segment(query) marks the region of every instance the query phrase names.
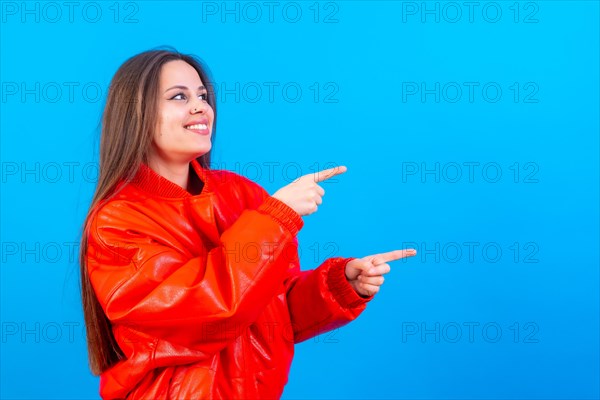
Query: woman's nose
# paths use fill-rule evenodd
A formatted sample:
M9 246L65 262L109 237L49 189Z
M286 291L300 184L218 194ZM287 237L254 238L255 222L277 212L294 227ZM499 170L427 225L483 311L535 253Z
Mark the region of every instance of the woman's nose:
M203 113L206 112L206 107L208 107L208 105L206 102L202 101L197 101L192 107L192 111L191 109L192 114L198 113L199 112Z
M203 105L196 105L192 107L192 114L200 113L204 113L205 112L204 107Z

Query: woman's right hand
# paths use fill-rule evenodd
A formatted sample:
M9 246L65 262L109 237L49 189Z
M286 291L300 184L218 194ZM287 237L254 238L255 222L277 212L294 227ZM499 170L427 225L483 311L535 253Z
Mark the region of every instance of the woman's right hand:
M278 190L271 196L283 202L295 211L301 216L305 216L313 213L317 211L318 207L322 202L322 198L325 193L324 189L316 183L332 178L347 171L346 166L341 166L301 176L291 183Z

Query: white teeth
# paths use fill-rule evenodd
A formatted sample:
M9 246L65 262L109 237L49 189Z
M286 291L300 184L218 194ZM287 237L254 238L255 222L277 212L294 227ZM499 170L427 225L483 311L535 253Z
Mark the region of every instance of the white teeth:
M201 130L207 129L207 125L205 124L197 124L193 125L190 125L185 128L188 129L193 129L191 130L198 129L203 129Z

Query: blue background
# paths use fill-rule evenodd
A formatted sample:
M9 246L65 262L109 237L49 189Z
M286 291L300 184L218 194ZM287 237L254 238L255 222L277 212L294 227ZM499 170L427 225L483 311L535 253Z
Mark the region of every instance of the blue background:
M299 234L302 268L316 268L327 256L363 256L399 248L417 248L418 256L393 263L381 291L356 322L298 345L284 398L481 399L503 398L586 399L599 398L599 80L599 7L596 1L479 2L470 17L466 2L403 2L397 1L277 2L271 22L265 2L197 2L193 1L79 2L71 17L64 2L1 2L1 147L2 169L1 218L1 399L98 398L98 379L89 374L79 297L77 246L80 230L94 187L99 121L108 83L119 65L132 55L164 44L200 56L209 66L220 90L218 131L213 156L217 165L246 175L273 193L299 175L337 164L347 165L347 173L323 185L327 193L318 212L305 218L305 227ZM266 82L277 82L271 99ZM266 163L276 163L271 176ZM294 99L298 86L303 94Z

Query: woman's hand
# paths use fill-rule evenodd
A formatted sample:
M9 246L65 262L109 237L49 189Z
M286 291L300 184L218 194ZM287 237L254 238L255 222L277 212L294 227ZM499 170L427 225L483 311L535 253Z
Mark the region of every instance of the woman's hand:
M322 198L326 192L317 183L331 178L347 171L346 166L341 166L301 176L291 183L278 190L271 196L283 202L295 211L301 216L305 216L313 213L317 211L318 205L322 204Z
M416 255L416 250L411 249L405 250L397 250L385 253L382 253L352 260L346 264L345 273L350 284L358 294L364 297L368 297L378 292L384 281L383 275L390 272L390 266L386 263L388 262Z

